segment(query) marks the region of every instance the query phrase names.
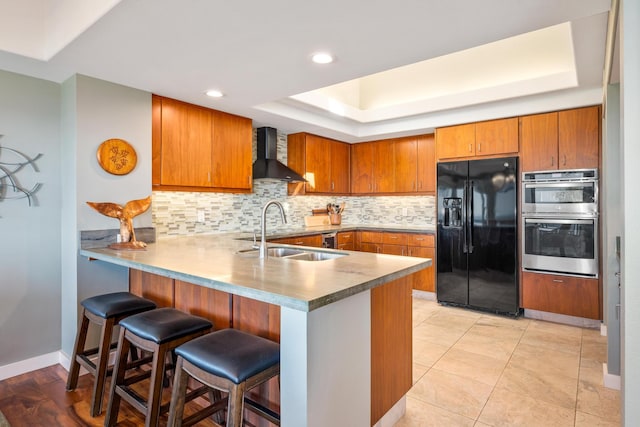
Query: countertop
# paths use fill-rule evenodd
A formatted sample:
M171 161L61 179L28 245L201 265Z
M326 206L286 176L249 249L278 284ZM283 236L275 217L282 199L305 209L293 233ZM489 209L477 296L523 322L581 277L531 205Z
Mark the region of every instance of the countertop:
M252 238L251 233L228 233L188 236L162 237L142 251L123 251L104 248L81 249L80 254L87 257L180 280L301 311L310 311L428 267L432 264L430 259L350 251L343 251L308 248L317 251L340 252L347 255L334 259L319 261L303 261L271 257L264 259L238 254L238 250L249 249L252 243L242 239ZM362 226L337 226L331 227L305 227L304 232L310 234L332 230L345 231L367 228ZM269 238L290 235L300 235L302 230L292 230L284 234L270 234ZM289 246L273 243L269 246ZM378 231L384 227L374 227Z

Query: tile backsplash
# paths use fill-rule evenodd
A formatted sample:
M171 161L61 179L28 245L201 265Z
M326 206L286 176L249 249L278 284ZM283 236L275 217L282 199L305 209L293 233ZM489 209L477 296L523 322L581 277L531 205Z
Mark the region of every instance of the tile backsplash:
M304 227L304 217L310 215L313 209L326 207L327 203L346 203L346 208L342 215L342 225L355 225L362 224L407 225L430 228L435 226L435 201L433 196L393 196L379 197L341 196L337 197L325 196L288 196L286 183L262 181L254 181L254 194L201 193L193 192L153 192L152 212L153 222L159 236L166 235L180 235L217 232L257 232L260 228L262 208L267 201L274 199L280 201L285 208L288 224L282 225L278 209L271 207L267 213L267 225L270 232ZM205 216L203 221L199 221L198 214Z
M267 214L267 225L270 233L304 227L304 217L310 215L312 209L323 208L329 203L347 203L342 216L342 224L351 225L367 224L404 225L428 228L435 227L435 198L431 196L287 196L287 183L275 181L256 180L253 186L253 193L245 194L155 191L152 195L152 220L158 236L221 232L258 232L260 227L262 208L267 201L275 199L283 203L288 221L286 225L281 224L280 216L276 208L270 208ZM286 165L286 135L278 133L278 159ZM254 161L256 151L254 131Z

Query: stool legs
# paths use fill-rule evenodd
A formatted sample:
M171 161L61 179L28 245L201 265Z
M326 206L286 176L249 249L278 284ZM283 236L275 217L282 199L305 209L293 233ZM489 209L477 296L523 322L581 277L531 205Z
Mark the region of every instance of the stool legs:
M80 365L77 359L77 355L83 352L86 341L89 325L89 320L85 315L85 311L83 308L80 320L71 360L71 364L68 376L66 388L67 391L74 390L77 386L78 379L79 377Z
M230 387L228 399L229 399L228 406L227 426L232 427L242 427L243 422L244 396L246 383L244 382L237 385Z
M104 424L105 427L111 427L116 425L119 408L120 406L121 396L115 392L116 385L124 382L126 370L126 359L130 348L130 344L124 337L126 330L121 327L118 345L117 357L112 376L112 380L110 392L110 397Z
M174 382L170 405L170 411L167 426L170 427L182 427L183 421L183 417L186 395L187 386L189 378L189 375L184 372L182 368L183 362L183 358L178 358L178 360L174 377Z
M83 309L80 323L74 347L66 389L73 390L77 387L78 378L81 365L95 376L93 388L90 411L90 415L94 417L98 415L102 412L103 399L106 379L108 372L108 363L111 344L112 333L114 328L116 319L112 318L104 319L98 316L93 315L89 312ZM101 331L100 343L97 350L85 350L86 341L90 320L102 326ZM97 352L98 356L95 364L89 360L89 356Z

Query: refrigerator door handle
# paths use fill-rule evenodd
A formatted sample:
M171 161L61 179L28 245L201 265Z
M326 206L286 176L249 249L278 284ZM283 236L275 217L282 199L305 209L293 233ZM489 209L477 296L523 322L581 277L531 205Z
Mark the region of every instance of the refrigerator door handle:
M471 179L468 183L468 188L466 202L467 200L467 228L469 236L468 237L468 253L473 253L474 249L473 240L473 225L474 221L473 208L473 204L474 184Z
M468 253L467 235L468 223L468 214L466 206L461 206L463 216L462 220L463 228L463 253ZM468 196L467 190L468 184L468 180L465 180L463 190L463 203L466 203Z

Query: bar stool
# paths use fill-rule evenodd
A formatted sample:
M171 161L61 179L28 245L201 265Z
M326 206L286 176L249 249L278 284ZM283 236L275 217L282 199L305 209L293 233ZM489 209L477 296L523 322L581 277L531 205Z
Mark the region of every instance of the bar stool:
M280 374L280 346L275 342L234 329L224 329L202 336L182 345L176 349L177 363L172 394L168 426L174 427L192 425L220 410L224 409L226 403L227 414L226 427L239 427L243 425L243 405L276 425L280 425L280 418L278 414L245 397L244 392ZM189 378L194 378L206 387L226 392L228 396L183 420L184 403L190 399L186 395L186 389Z
M81 365L95 377L91 401L90 415L94 417L102 413L102 408L106 377L110 374L111 370L108 366L109 352L116 347L111 342L113 329L123 319L131 315L150 310L155 309L157 305L152 301L139 297L127 292L117 292L87 298L81 302L82 311L71 361L66 387L68 391L74 390L77 386ZM101 327L100 340L98 347L89 349L85 349L86 342L90 321ZM97 354L95 364L90 358Z
M120 322L121 329L118 342L117 357L112 380L109 404L105 420L104 426L116 426L121 399L125 400L146 416L145 426L157 426L161 414L168 410L168 405L163 406L161 401L164 375L166 370L174 366L166 363L166 358L176 347L210 331L213 325L206 319L188 314L174 308L161 308L138 314L128 317ZM146 351L152 353L152 366L150 370L125 377L128 369L126 359L131 345ZM146 400L130 387L135 384L150 377L149 393Z

